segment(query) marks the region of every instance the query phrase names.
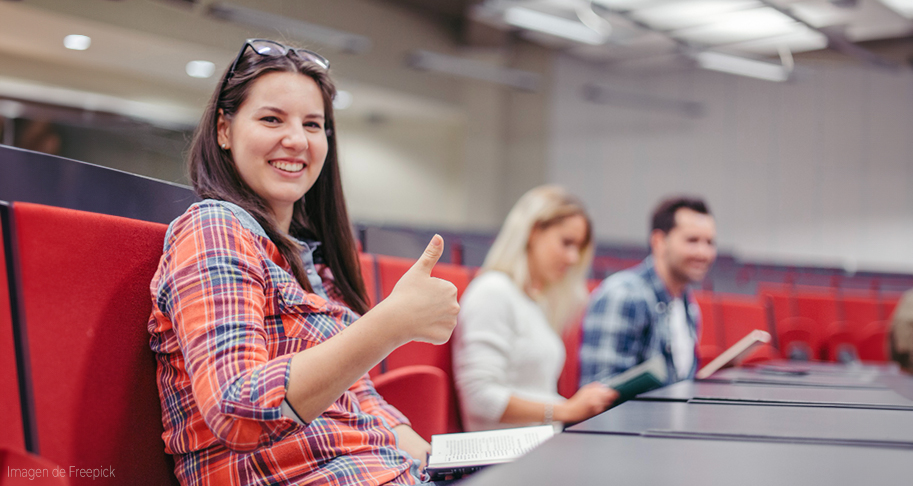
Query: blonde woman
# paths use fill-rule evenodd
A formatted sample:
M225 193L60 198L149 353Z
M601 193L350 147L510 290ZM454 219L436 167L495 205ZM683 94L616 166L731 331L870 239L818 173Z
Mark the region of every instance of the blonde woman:
M468 287L462 298L458 325L454 334L454 373L465 429L471 431L546 423L571 423L584 420L605 410L617 397L617 392L597 383L586 385L567 401L557 393L557 381L565 360L565 350L560 336L563 327L586 303L585 277L593 256L593 238L590 220L581 203L558 186L547 185L529 190L513 207L485 260L479 274Z

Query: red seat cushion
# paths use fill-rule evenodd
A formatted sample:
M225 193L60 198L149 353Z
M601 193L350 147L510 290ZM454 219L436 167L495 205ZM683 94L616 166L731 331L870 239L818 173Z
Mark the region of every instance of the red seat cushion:
M162 417L156 381L156 364L146 327L152 307L149 286L161 255L166 226L124 218L17 202L13 207L17 234L17 249L22 271L22 299L26 316L41 456L62 465L90 467L111 466L116 470L118 481L127 484L176 484L170 459L164 452ZM94 484L91 479L71 478L72 484Z

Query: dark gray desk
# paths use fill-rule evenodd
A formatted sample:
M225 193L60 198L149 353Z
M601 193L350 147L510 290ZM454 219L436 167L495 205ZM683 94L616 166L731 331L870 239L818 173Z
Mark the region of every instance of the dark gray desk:
M913 411L840 408L796 407L776 407L760 405L714 404L662 401L629 401L602 414L568 428L566 433L632 434L641 435L691 437L723 440L776 441L837 444L841 443L877 447L898 447L913 450Z
M890 389L838 388L792 386L788 385L765 385L683 381L638 396L636 400L710 401L715 402L736 402L772 405L859 408L867 408L891 410L913 410L913 402Z
M805 386L839 388L887 388L877 380L882 374L875 370L836 372L824 372L797 366L790 368L785 367L741 368L732 368L719 371L704 381L734 383Z
M912 475L913 452L906 450L843 446L654 438L621 435L562 433L513 463L490 467L461 482L459 486L576 486L607 485L764 486L793 484L805 486L855 486L873 484L909 484Z

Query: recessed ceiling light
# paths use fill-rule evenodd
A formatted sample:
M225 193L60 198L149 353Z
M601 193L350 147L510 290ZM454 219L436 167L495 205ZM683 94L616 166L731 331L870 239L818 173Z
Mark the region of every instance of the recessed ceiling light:
M69 49L76 50L84 50L88 49L91 43L91 38L87 36L81 35L67 35L64 39L64 46Z
M334 109L341 110L348 109L351 105L353 100L353 96L350 92L342 90L338 90L333 100L333 105Z
M201 60L195 60L187 63L185 70L189 76L197 78L209 78L214 74L215 66L212 62Z

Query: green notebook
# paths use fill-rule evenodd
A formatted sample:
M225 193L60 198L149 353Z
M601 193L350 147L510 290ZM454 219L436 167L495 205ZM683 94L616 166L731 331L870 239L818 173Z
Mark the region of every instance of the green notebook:
M621 395L616 403L628 400L639 394L661 387L665 384L667 376L666 362L662 357L656 356L626 371L607 380L601 381L604 385L617 391Z

